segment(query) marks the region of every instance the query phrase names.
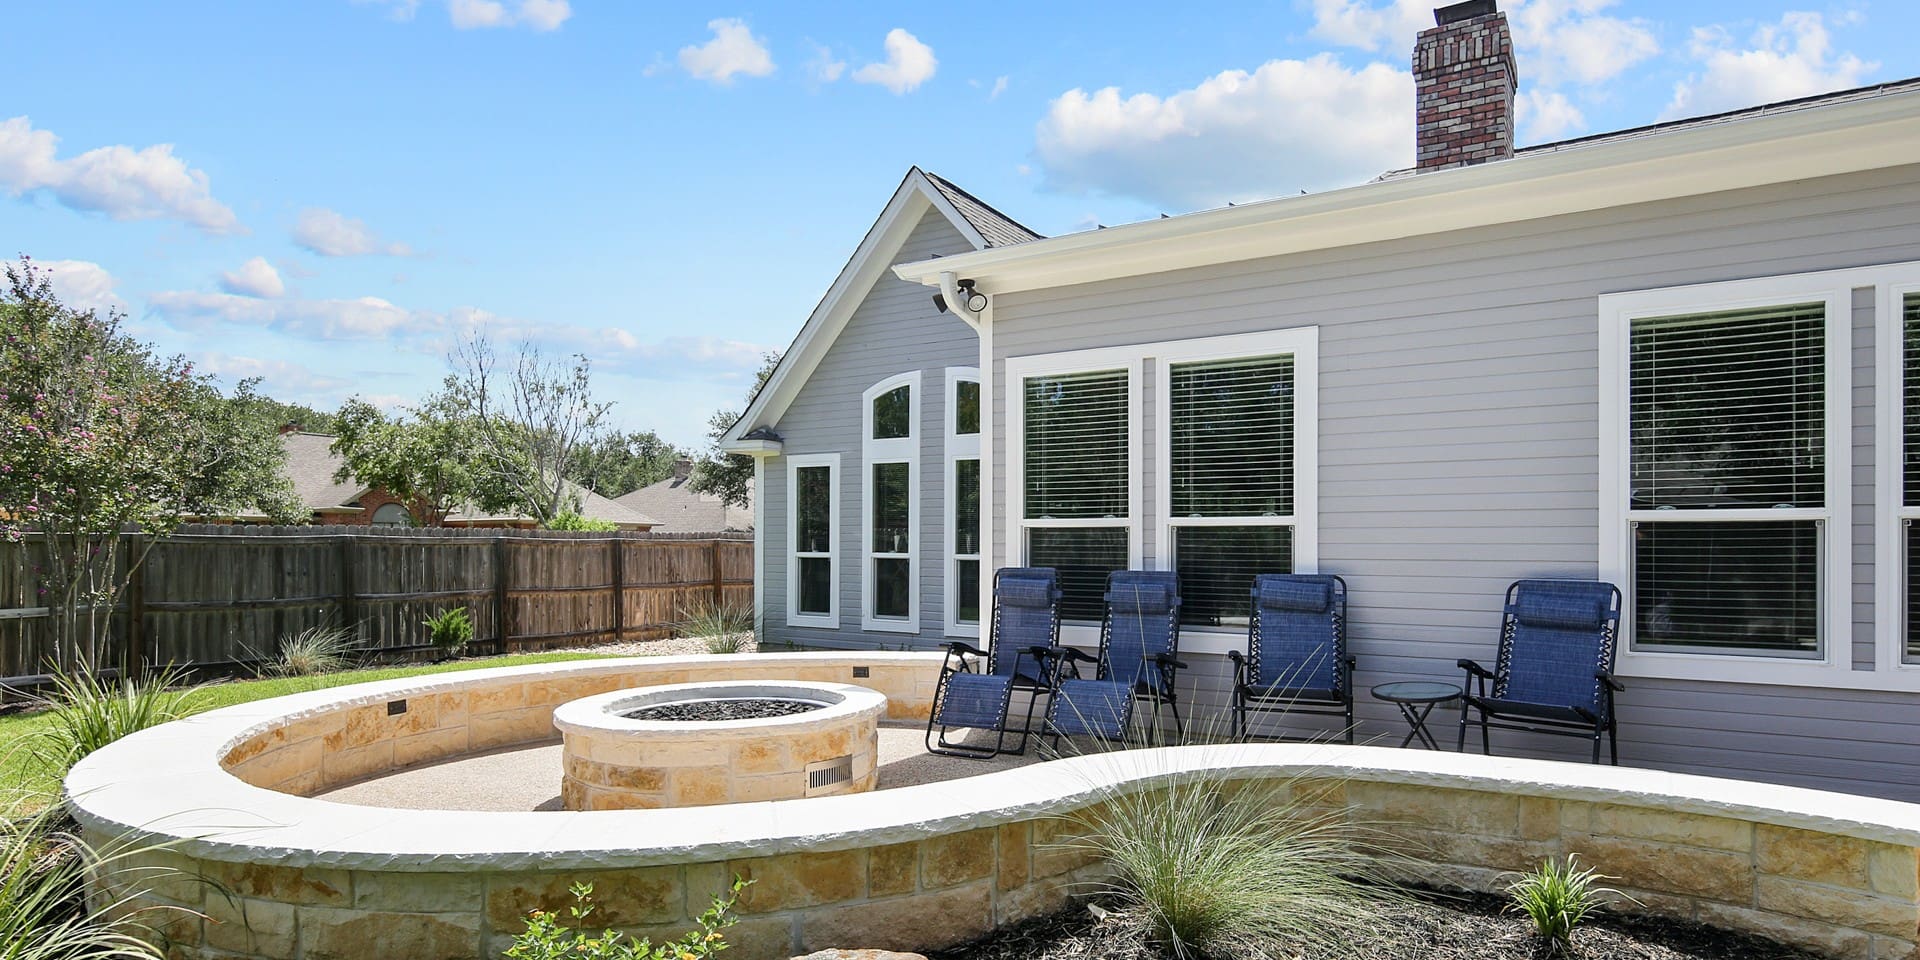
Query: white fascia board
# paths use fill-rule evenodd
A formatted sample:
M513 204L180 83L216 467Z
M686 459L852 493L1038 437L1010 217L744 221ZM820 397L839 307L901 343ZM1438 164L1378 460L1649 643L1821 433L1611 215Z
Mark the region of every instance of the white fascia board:
M940 211L977 250L986 248L986 240L928 180L917 167L912 169L794 340L764 386L719 444L721 450L747 455L768 454L742 439L745 434L760 426L774 426L877 281L881 278L929 206Z
M1518 156L1512 159L1358 185L1313 195L1275 199L897 266L901 279L937 287L941 271L972 279L990 294L1044 288L1429 234L1902 165L1920 154L1920 92L1912 92Z

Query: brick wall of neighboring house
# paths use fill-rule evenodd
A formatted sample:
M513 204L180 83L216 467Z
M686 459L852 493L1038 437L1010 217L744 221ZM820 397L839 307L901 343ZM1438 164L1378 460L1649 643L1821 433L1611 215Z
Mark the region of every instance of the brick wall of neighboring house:
M358 501L361 508L358 512L338 512L316 513L316 523L356 526L369 526L375 511L385 504L406 502L383 489L376 488L363 495ZM416 503L410 508L417 524L422 522L426 514Z

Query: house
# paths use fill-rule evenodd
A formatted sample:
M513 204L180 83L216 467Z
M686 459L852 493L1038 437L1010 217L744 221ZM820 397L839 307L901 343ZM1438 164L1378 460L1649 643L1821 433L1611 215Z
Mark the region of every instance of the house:
M861 255L894 261L892 277L869 281L855 257L864 328L815 317L728 441L761 460L761 616L770 635L810 644L876 632L870 613L886 588L871 532L908 531L909 591L923 616L955 590L948 516L978 519L978 575L1004 564L1055 564L1066 577L1067 641L1090 645L1101 577L1122 566L1178 570L1183 588L1183 684L1216 701L1227 675L1221 655L1243 644L1245 584L1255 571L1328 572L1347 579L1363 738L1405 732L1391 706L1367 699L1367 686L1400 679L1460 679L1456 658L1491 659L1505 586L1523 577L1605 578L1626 593L1617 671L1622 763L1920 799L1920 470L1920 234L1920 79L1522 149L1512 143L1517 67L1505 16L1480 0L1443 9L1413 51L1419 101L1416 166L1356 186L1053 238L914 251L870 242ZM954 366L978 369L980 431L963 439L943 427ZM892 384L911 384L920 433L873 440ZM955 447L976 451L980 489L957 490L924 465L952 458ZM1579 759L1579 745L1509 734L1495 739L1501 752ZM964 321L927 300L935 290L979 303L950 342L926 337ZM921 463L904 505L892 500L885 462Z
M652 531L666 533L704 533L753 530L752 485L748 487L748 504L743 507L723 502L721 498L691 489L689 485L694 465L690 459L682 458L674 462L672 474L667 478L613 499L615 503L656 520Z
M283 428L281 435L287 454L285 467L301 502L313 511L314 524L402 527L418 525L423 514L419 504L409 503L381 488L370 488L353 480L341 481L334 479L344 460L330 451L334 436ZM615 523L622 530L647 531L658 525L652 518L576 485L583 517ZM531 529L539 524L531 516L494 514L465 508L446 517L445 526Z

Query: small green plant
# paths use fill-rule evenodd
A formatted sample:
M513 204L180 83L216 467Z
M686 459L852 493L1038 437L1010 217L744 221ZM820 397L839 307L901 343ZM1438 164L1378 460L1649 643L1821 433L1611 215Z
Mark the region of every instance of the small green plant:
M277 656L270 663L269 674L280 676L307 677L340 671L353 665L352 655L356 646L356 638L351 631L321 624L281 638Z
M738 922L732 911L741 892L751 881L737 878L726 896L714 896L709 907L695 922L697 928L675 940L654 944L647 938L632 939L609 928L596 937L585 931L586 922L595 909L591 901L593 885L579 882L569 887L574 902L568 909L568 922L564 923L556 912L536 910L528 915L526 927L504 954L516 960L705 960L728 948L722 931Z
M466 607L461 606L448 609L424 621L432 645L445 657L454 658L460 657L474 638L474 627Z
M612 521L590 518L575 512L563 512L552 517L544 526L549 530L592 532L611 532L619 529L618 524Z
M709 599L695 605L684 618L680 626L681 635L704 639L708 652L718 654L743 653L754 648L754 619L751 610L743 606L719 603Z
M1230 781L1218 775L1154 774L1106 794L1103 802L1072 818L1075 838L1062 845L1092 851L1112 866L1113 877L1100 888L1140 937L1175 958L1289 956L1328 949L1360 955L1360 946L1378 931L1381 913L1405 895L1386 881L1381 867L1393 860L1364 828L1322 805L1323 793L1300 783ZM1123 763L1127 752L1107 754Z
M185 917L195 915L184 908L154 906L144 895L160 882L178 883L178 871L144 860L142 847L118 841L94 848L72 833L55 828L59 813L52 810L34 816L0 823L0 956L15 960L81 960L85 958L160 959L164 951L149 941L160 941L170 913Z
M184 685L185 671L171 667L142 679L107 679L86 673L53 675L53 692L40 698L47 711L47 724L30 747L34 762L55 779L62 779L69 769L90 753L124 736L197 712L200 691Z
M1593 869L1578 867L1578 854L1570 854L1564 861L1544 860L1538 869L1518 875L1506 888L1510 901L1507 910L1525 915L1552 950L1558 952L1570 949L1574 929L1609 896L1625 896L1613 889L1598 884L1608 878Z

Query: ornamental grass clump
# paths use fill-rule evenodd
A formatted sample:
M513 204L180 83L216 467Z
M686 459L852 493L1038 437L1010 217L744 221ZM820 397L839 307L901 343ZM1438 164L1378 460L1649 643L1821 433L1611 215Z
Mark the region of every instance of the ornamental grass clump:
M752 881L737 879L726 896L713 896L709 907L695 922L695 929L677 939L656 944L645 938L632 939L610 928L596 936L583 929L595 908L592 902L593 885L589 883L574 883L569 889L573 898L566 923L553 911L535 910L528 915L525 929L504 953L515 960L705 960L729 948L722 932L739 921L732 911L742 889Z
M114 843L98 848L56 825L63 815L51 809L43 814L0 823L0 956L10 960L157 960L164 956L158 931L175 914L192 914L183 908L150 905L143 897L157 882L185 882L176 870L142 861L143 850L130 843Z
M291 677L308 677L337 672L352 666L357 643L354 634L344 629L323 625L317 625L281 638L276 657L270 662L268 672L273 675Z
M1507 907L1509 911L1525 915L1532 923L1536 932L1554 953L1562 953L1571 950L1573 931L1610 896L1625 896L1615 889L1599 885L1610 878L1591 868L1579 868L1577 854L1570 854L1564 861L1544 860L1538 869L1518 875L1506 888L1510 901Z
M127 735L197 712L200 708L200 690L184 686L185 672L171 667L142 679L103 678L87 673L55 673L52 693L40 698L47 711L47 723L29 747L33 761L53 779L62 779L72 766L91 753Z
M679 628L682 635L704 640L707 652L717 654L743 653L754 649L754 625L752 611L742 606L709 601L698 603L687 615Z
M1405 895L1387 881L1379 865L1392 857L1372 841L1372 832L1322 804L1325 795L1298 781L1231 781L1216 774L1160 774L1111 791L1102 801L1073 817L1078 838L1065 844L1096 853L1112 874L1097 890L1150 945L1177 958L1245 958L1295 955L1302 950L1358 956L1379 926L1378 919Z

